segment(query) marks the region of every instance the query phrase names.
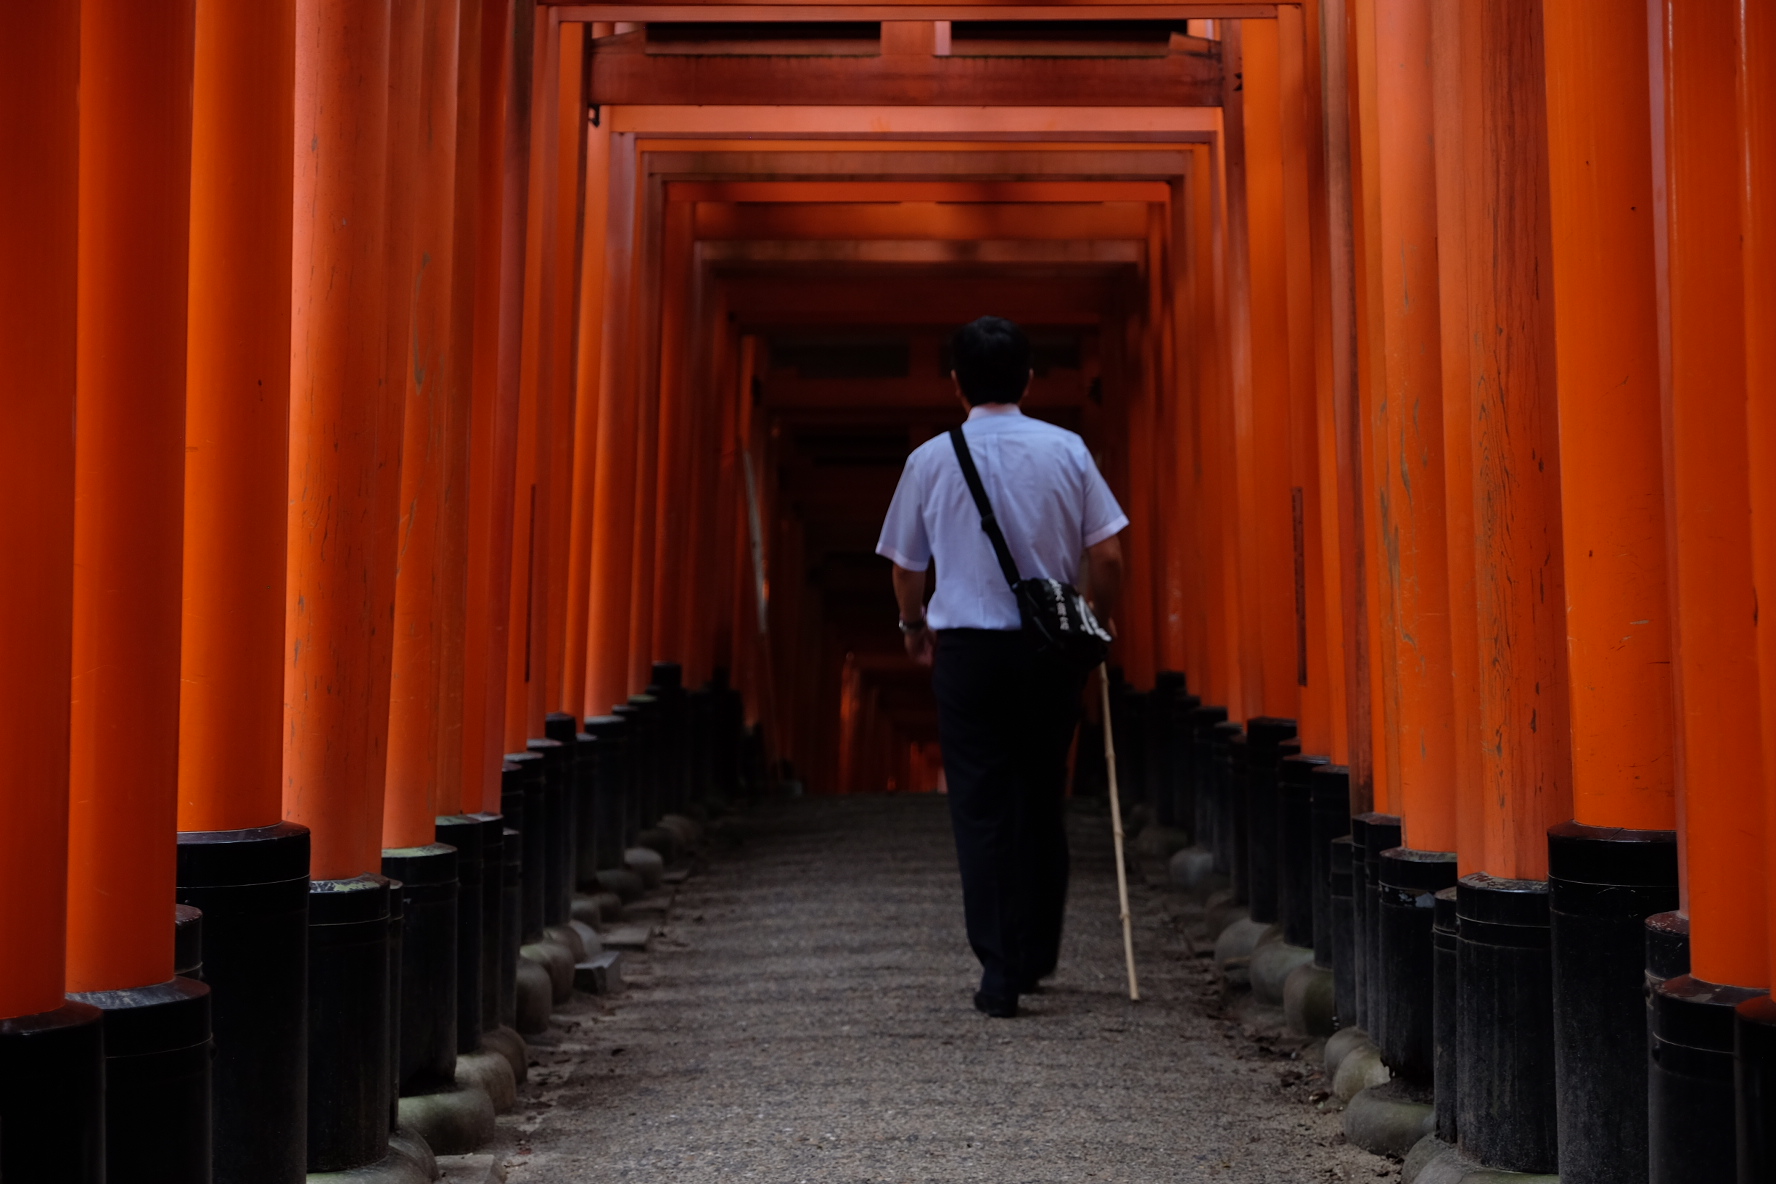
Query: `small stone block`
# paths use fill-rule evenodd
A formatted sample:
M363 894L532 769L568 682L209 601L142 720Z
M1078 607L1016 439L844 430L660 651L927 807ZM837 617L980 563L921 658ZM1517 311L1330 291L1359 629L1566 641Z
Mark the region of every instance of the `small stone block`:
M621 971L621 952L610 949L575 965L575 988L588 994L605 995L620 993L623 986Z
M1286 944L1279 940L1264 943L1255 948L1250 956L1249 973L1253 995L1261 1002L1272 1005L1282 1005L1285 1001L1285 986L1290 975L1297 967L1312 964L1313 950Z
M569 926L577 933L581 941L583 949L583 955L582 959L594 956L602 950L602 943L595 928L589 924L576 919L569 922Z
M625 868L640 878L643 891L649 890L658 886L664 871L664 860L660 853L645 846L640 846L624 851Z
M1404 1159L1423 1138L1433 1132L1435 1121L1431 1105L1407 1097L1396 1083L1365 1088L1353 1097L1344 1113L1343 1128L1347 1141L1374 1154Z
M607 951L621 950L646 951L650 948L653 932L651 926L639 925L621 926L608 931L601 938Z
M688 868L677 868L666 871L662 874L662 883L669 885L681 885L688 879L690 873Z

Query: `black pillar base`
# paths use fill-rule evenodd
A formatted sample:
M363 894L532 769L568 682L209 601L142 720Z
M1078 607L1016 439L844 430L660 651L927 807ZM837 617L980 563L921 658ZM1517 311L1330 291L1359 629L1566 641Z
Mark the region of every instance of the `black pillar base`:
M1246 898L1242 876L1245 860L1239 819L1243 817L1243 801L1236 783L1241 771L1237 759L1244 751L1243 729L1237 722L1224 718L1208 728L1208 782L1212 818L1210 826L1214 839L1212 871L1227 876L1236 901L1243 902ZM1214 709L1225 716L1225 709Z
M657 697L645 693L630 696L627 705L635 709L634 724L640 742L636 756L636 781L638 793L634 797L639 812L632 818L635 835L655 825L663 812L661 804L664 785L664 721L661 710L663 705Z
M398 1006L396 1088L401 1096L435 1091L452 1087L458 1038L457 1026L459 851L451 845L436 843L420 847L385 849L382 854L383 875L402 883L402 928Z
M210 1023L216 1046L213 1064L213 1167L215 1184L302 1184L306 1176L310 836L307 827L283 822L270 826L234 831L182 832L178 835L176 900L202 910L202 979L212 987Z
M1252 875L1250 863L1250 768L1252 749L1248 736L1241 729L1228 737L1226 745L1226 801L1229 821L1228 828L1231 838L1230 883L1236 903L1250 907L1252 903Z
M546 738L534 738L527 741L527 750L544 756L543 871L543 927L565 924L571 918L571 881L570 864L572 836L567 827L567 813L570 747L560 742Z
M1354 914L1352 861L1353 841L1347 834L1329 842L1330 860L1328 898L1331 953L1331 966L1334 976L1335 1025L1339 1028L1357 1025L1356 965L1357 961Z
M503 958L505 828L501 814L478 813L470 816L480 824L482 858L481 885L478 994L479 1018L476 1033L462 1035L468 1046L459 1043L459 1053L473 1051L480 1045L479 1033L500 1027L501 973Z
M524 885L523 880L523 835L507 826L503 832L502 896L500 909L499 966L497 979L498 1023L493 1026L515 1028L517 1020L516 982L519 951L524 941L523 916Z
M309 900L308 1115L307 1159L309 1172L342 1171L374 1165L386 1156L393 1098L390 1070L390 935L391 881L379 875L364 875L348 879L313 881Z
M1559 1103L1559 1168L1563 1184L1642 1184L1647 1178L1646 1058L1639 1039L1645 1023L1644 960L1645 918L1679 906L1676 832L1597 828L1570 822L1549 829L1549 854L1555 1056Z
M1178 701L1184 696L1186 680L1182 672L1163 670L1156 673L1152 691L1148 695L1145 761L1147 779L1146 796L1151 808L1153 820L1158 826L1175 827L1188 822L1177 811L1178 798L1173 755L1172 736Z
M505 763L517 766L516 776L522 788L522 807L516 812L505 810L508 825L517 827L521 836L522 895L521 938L531 941L540 936L546 923L548 884L547 874L548 852L548 788L547 759L540 751L505 754ZM502 804L506 795L502 778Z
M595 891L598 853L596 804L594 798L594 789L598 760L598 742L589 732L575 731L574 740L576 776L573 783L569 814L572 832L572 855L569 886L572 891Z
M628 772L623 799L624 813L619 835L620 848L617 868L622 868L621 853L634 846L642 828L653 821L648 817L654 774L653 726L646 707L655 701L649 696L635 696L625 703L613 706L611 716L622 720L625 728Z
M405 893L402 881L390 878L388 882L389 913L387 919L386 969L387 1027L386 1063L387 1097L387 1129L392 1135L399 1127L399 1092L402 1019L402 998L405 921Z
M1378 863L1382 852L1400 846L1401 824L1398 816L1371 812L1352 818L1353 854L1353 897L1357 946L1357 979L1359 1024L1378 1046L1383 1045L1386 1014L1382 998L1384 984L1380 964L1379 898L1380 888Z
M1162 672L1160 677L1168 680L1175 679L1175 684L1169 682L1164 716L1159 722L1164 737L1160 758L1171 803L1171 825L1189 831L1193 842L1201 843L1196 827L1195 784L1191 774L1192 736L1192 715L1202 702L1198 696L1189 693L1185 675L1177 672Z
M1653 1030L1650 1046L1648 1124L1649 1179L1654 1184L1716 1184L1737 1178L1734 1070L1735 1008L1763 993L1752 989L1708 983L1685 974L1662 981L1653 991Z
M1291 743L1295 734L1295 720L1272 717L1254 717L1246 723L1245 829L1247 898L1252 921L1268 924L1280 921L1279 890L1279 792L1277 783L1280 760L1299 753L1299 747Z
M619 715L587 717L584 723L585 734L592 738L591 772L589 776L594 850L590 867L581 867L582 885L595 889L597 871L617 870L623 867L624 835L629 783L627 724Z
M132 989L75 993L69 997L98 1008L104 1013L105 1077L105 1140L108 1179L143 1184L209 1184L212 1178L210 987L198 981L177 977L166 982Z
M175 908L175 928L174 971L176 975L202 981L202 911L194 906L179 903Z
M1412 1088L1425 1089L1434 1084L1435 1053L1434 924L1435 894L1456 884L1456 855L1398 847L1380 852L1373 867L1378 881L1376 916L1377 943L1376 976L1383 1037L1377 1041L1389 1069Z
M479 819L461 814L436 818L436 834L439 842L457 850L457 884L456 903L454 1052L472 1052L478 1047L481 1021L484 838L489 826Z
M1458 1139L1459 1058L1458 1049L1459 982L1457 888L1449 887L1436 893L1433 911L1433 1017L1434 1051L1433 1093L1435 1133L1444 1143L1455 1144Z
M1470 874L1457 883L1459 989L1457 1127L1462 1153L1485 1167L1531 1173L1551 1173L1557 1171L1556 1110L1553 1057L1553 1015L1547 882Z
M1283 758L1278 767L1278 845L1280 856L1278 871L1278 906L1285 943L1308 949L1315 947L1315 854L1312 786L1317 770L1330 766L1326 757L1297 754ZM1326 863L1322 858L1317 864L1323 872Z
M652 662L646 693L658 702L659 732L660 784L653 824L668 813L681 813L685 807L688 770L688 700L681 663L669 660Z
M562 745L560 828L551 838L560 848L563 920L552 920L550 924L564 924L571 916L572 895L579 882L578 868L581 837L581 803L584 785L589 779L590 744L582 749L577 719L568 713L554 712L545 716L545 737Z
M1767 993L1737 1006L1735 1021L1735 1075L1738 1184L1765 1184L1776 1177L1776 1004Z
M101 1010L86 1003L71 1001L52 1011L0 1020L0 1179L75 1184L104 1184L106 1179L104 1043Z
M1350 824L1348 768L1327 763L1314 770L1309 780L1312 914L1313 945L1316 965L1336 970L1333 910L1333 872L1331 843L1349 834ZM1345 897L1349 896L1349 871L1347 851L1343 885ZM1340 1022L1349 1023L1349 1015L1341 1014Z
M1353 1007L1347 1020L1367 1033L1373 1033L1368 1007L1369 943L1368 903L1370 899L1367 860L1367 814L1353 816L1350 823L1351 855L1351 910L1352 956L1350 960L1350 974L1353 996Z
M1195 707L1186 714L1187 740L1189 755L1187 766L1194 809L1192 821L1195 844L1212 853L1219 862L1219 793L1214 752L1215 737L1213 729L1228 719L1225 707L1209 705ZM1225 875L1225 868L1215 866L1215 871Z

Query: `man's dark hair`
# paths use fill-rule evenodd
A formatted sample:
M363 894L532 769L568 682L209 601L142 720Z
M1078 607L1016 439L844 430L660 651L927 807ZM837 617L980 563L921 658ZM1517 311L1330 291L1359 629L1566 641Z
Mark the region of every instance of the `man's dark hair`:
M1019 402L1028 386L1031 370L1031 346L1023 330L1012 321L992 316L984 316L956 330L951 341L953 368L962 392L970 405Z

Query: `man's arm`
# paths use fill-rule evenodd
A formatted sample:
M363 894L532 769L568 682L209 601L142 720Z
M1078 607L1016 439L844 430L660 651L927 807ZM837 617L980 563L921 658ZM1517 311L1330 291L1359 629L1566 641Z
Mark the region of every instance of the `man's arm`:
M931 665L933 652L933 633L924 624L924 599L928 572L908 570L895 563L892 572L893 586L902 623L919 622L920 628L904 633L904 643L909 656L922 665Z
M1119 604L1123 581L1123 559L1119 537L1114 535L1088 548L1086 552L1087 566L1087 595L1094 612L1106 627L1110 627Z

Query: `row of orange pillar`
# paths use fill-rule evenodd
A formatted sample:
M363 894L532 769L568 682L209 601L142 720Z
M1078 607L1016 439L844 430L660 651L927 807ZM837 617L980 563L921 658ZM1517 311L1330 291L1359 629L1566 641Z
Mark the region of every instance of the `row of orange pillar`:
M1770 989L1776 903L1769 850L1776 790L1771 649L1759 610L1776 524L1769 483L1771 296L1767 255L1776 44L1764 8L1703 0L1661 0L1631 15L1581 0L1313 0L1228 31L1242 63L1243 93L1227 109L1228 250L1221 289L1187 305L1179 338L1221 344L1179 380L1195 418L1164 437L1200 454L1162 541L1201 566L1159 652L1234 716L1297 719L1303 748L1350 767L1354 809L1398 818L1408 849L1454 853L1457 874L1553 887L1558 925L1563 879L1585 878L1560 843L1672 851L1671 903L1688 929L1689 973L1659 1014L1713 1014L1728 1043L1704 1049L1717 1076L1684 1080L1707 1116L1655 1114L1650 1146L1610 1158L1581 1118L1563 1112L1530 1162L1498 1164L1578 1180L1767 1178L1768 1160L1734 1163L1731 1004ZM1739 1132L1772 1121L1740 1092ZM1741 1054L1762 1039L1741 1006ZM1627 1031L1628 1072L1640 1075L1639 1032ZM1639 994L1639 949L1629 949L1629 994Z
M685 636L612 637L612 623L652 603L652 588L615 586L651 525L630 523L656 496L631 465L643 426L632 409L606 405L604 167L608 134L587 123L582 55L587 30L525 0L277 0L246 6L195 0L152 6L85 0L0 16L0 382L7 388L0 543L10 570L0 594L0 803L0 1029L91 1025L96 1014L65 997L175 981L173 910L182 842L233 833L308 845L314 881L380 873L383 849L431 845L438 816L500 810L500 756L542 735L545 713L601 714L647 682L648 662ZM9 1115L6 1155L25 1154Z

